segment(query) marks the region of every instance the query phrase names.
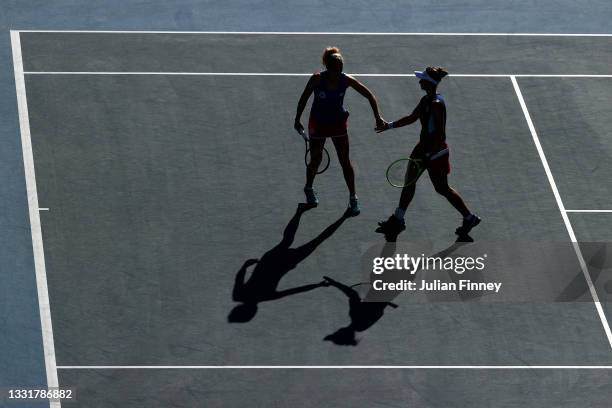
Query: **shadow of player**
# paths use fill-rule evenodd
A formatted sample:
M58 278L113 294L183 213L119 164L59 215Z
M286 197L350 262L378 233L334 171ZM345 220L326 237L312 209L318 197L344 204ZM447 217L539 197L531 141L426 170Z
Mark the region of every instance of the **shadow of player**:
M356 332L363 332L367 330L382 318L387 307L398 308L393 302L368 302L364 301L358 291L353 288L362 284L368 284L371 282L364 282L349 286L339 282L329 277L324 276L324 280L347 296L349 303L349 312L350 322L348 326L340 328L335 332L325 337L323 341L330 341L337 345L355 346L359 343L356 337ZM391 257L396 251L396 246L395 239L387 243L383 248L381 254L382 257Z
M359 343L356 337L356 333L366 331L384 316L385 309L389 306L396 308L398 306L391 302L365 302L354 288L354 286L348 286L326 276L324 278L331 286L335 287L345 294L349 301L349 308L350 324L337 330L323 339L326 341L330 341L337 345L348 345L355 346Z
M349 216L346 212L337 220L326 228L316 237L310 241L296 248L290 248L294 240L301 216L312 207L305 204L299 204L295 214L285 228L281 242L257 259L250 259L245 262L237 273L232 294L233 301L240 302L228 315L228 321L234 323L248 322L253 319L257 312L259 302L276 300L288 296L309 291L324 286L330 286L326 281L305 285L283 290L277 290L279 283L284 276L301 262L313 253L316 248L333 234ZM245 277L248 267L255 265L249 278L245 282Z
M373 290L371 287L371 282L376 279L375 275L370 275L370 282L364 282L349 286L324 275L324 280L347 296L349 303L349 312L350 322L348 326L341 328L324 338L325 341L330 341L337 345L351 346L355 346L359 343L355 335L359 332L363 332L369 329L381 319L386 311L387 307L397 308L398 307L393 301L401 292L397 293L391 299L376 301L366 299L376 299L372 296ZM451 254L464 245L474 241L467 235L463 235L447 248L433 255L434 256L445 257ZM393 257L397 251L396 236L385 237L387 243L384 245L380 256L384 258ZM363 297L358 292L355 287L363 284L369 285L370 289ZM404 272L400 272L396 279L403 278ZM409 277L409 280L415 280L417 276L415 274Z

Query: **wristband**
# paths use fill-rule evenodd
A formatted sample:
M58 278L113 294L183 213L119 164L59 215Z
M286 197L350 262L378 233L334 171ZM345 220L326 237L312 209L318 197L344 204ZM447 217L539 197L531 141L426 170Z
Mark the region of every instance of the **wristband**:
M394 122L392 121L393 122L389 122L388 125L388 129L393 129L394 127Z

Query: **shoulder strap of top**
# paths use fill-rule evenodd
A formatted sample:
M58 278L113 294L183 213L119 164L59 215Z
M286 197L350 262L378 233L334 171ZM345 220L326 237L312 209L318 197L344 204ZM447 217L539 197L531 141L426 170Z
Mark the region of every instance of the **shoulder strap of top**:
M343 71L341 74L341 80L342 78L341 84L342 82L342 86L345 90L348 86L348 81L349 83L348 77Z

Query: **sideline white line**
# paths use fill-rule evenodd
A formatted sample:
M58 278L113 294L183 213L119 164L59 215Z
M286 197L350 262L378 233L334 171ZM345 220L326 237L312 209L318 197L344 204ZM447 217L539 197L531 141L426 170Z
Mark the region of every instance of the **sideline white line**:
M511 80L526 120L534 142L558 206L566 228L572 243L582 271L588 286L596 309L602 324L610 346L612 349L612 333L589 273L578 243L572 226L566 211L559 192L542 147L519 86L515 77L511 77Z
M169 370L219 369L435 369L450 370L457 369L480 370L531 370L535 369L540 370L558 369L597 370L612 370L612 366L608 365L582 366L565 366L561 365L557 366L503 365L497 366L478 366L466 365L448 366L406 365L382 365L378 366L362 365L336 366L332 365L318 366L296 366L292 365L282 366L218 366L214 365L210 366L187 365L181 366L130 366L58 366L58 369L69 370L147 370L152 369Z
M280 31L153 31L91 30L18 30L19 32L28 33L80 33L113 34L167 34L224 35L335 35L358 36L498 36L537 37L612 37L611 33L479 33L475 32L465 33L452 33L402 32L310 32L298 31L294 32Z
M47 386L57 388L59 384L56 363L47 281L42 234L38 203L29 120L23 65L21 50L20 36L18 32L10 31L18 110L26 183L30 222L38 297L47 382ZM50 402L50 408L61 408L61 402Z
M313 73L274 73L252 72L158 72L136 71L26 71L24 75L157 75L180 76L257 76L304 77L311 76ZM530 78L612 78L612 74L449 74L449 77L500 78L509 78L513 77ZM414 77L414 74L370 74L350 73L349 75L360 77Z
M612 210L565 210L565 212L570 213L612 213Z

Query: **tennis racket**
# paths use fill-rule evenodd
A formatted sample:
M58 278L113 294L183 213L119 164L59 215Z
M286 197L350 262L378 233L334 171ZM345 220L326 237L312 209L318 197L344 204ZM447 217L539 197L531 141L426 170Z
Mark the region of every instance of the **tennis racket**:
M424 159L406 158L402 158L391 163L386 170L386 178L390 185L397 188L402 188L407 187L415 183L421 175L426 170L426 163Z
M426 154L424 158L405 158L399 159L390 164L386 172L387 181L394 187L399 188L403 188L411 185L415 183L427 168L428 162L435 160L448 155L449 149L445 148L434 154Z
M321 162L317 170L316 174L320 174L324 172L329 168L330 162L330 157L329 153L325 147L323 147L322 158ZM310 154L309 138L303 130L298 133L304 138L305 144L305 150L304 161L307 168L310 164L311 158Z

